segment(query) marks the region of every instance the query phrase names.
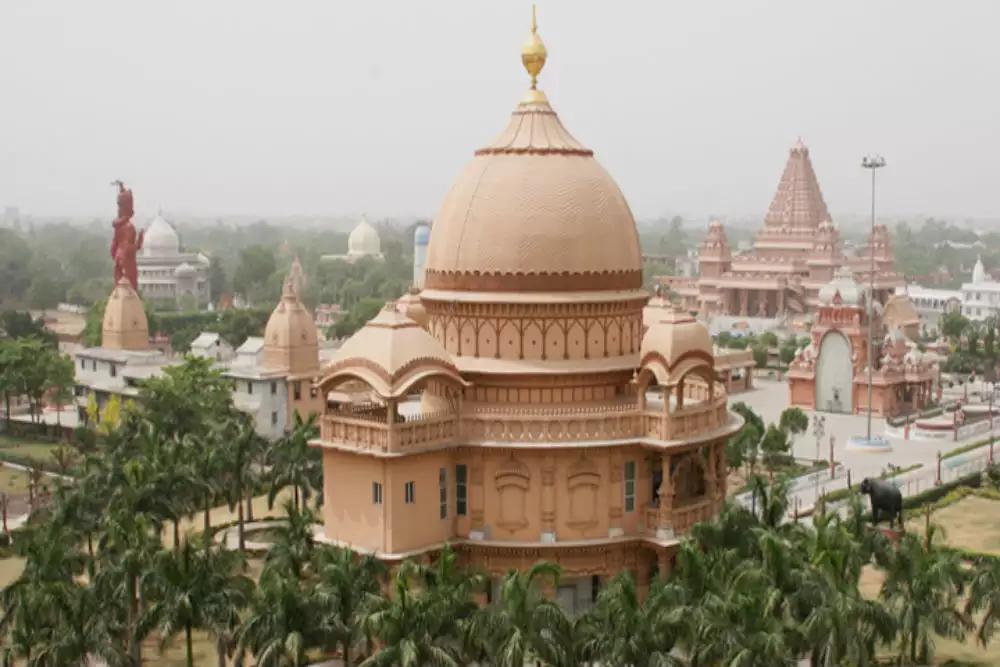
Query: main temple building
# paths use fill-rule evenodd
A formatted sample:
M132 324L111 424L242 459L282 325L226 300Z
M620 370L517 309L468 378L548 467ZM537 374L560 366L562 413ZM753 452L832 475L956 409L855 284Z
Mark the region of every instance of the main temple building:
M710 223L707 234L699 249L699 278L667 277L662 279L663 284L678 297L684 308L707 319L716 316L743 318L779 319L815 312L820 305L819 290L832 280L837 269L848 266L859 283L868 283L874 266L874 298L883 305L904 282L902 275L895 271L888 230L884 225L876 225L867 245L856 255L848 257L843 254L838 230L833 223L820 189L807 147L799 140L791 148L775 194L751 250L743 253L734 253L729 245L723 225L717 221Z
M665 573L680 540L695 523L716 516L725 500L725 441L742 423L728 411L725 385L716 381L712 343L706 327L670 305L648 310L636 224L624 196L590 150L568 132L535 81L545 62L546 50L534 27L521 55L533 83L498 137L478 150L448 192L432 225L422 288L389 305L344 344L322 371L318 389L326 399L319 437L310 444L322 450L324 470L324 539L391 562L432 554L450 542L468 563L497 579L508 571L545 559L562 565L564 575L556 595L567 609L588 606L601 582L628 568L643 588L656 573Z

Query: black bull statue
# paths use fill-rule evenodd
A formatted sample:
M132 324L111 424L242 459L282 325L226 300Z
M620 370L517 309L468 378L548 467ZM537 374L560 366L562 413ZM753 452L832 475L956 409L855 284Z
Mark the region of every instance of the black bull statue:
M903 528L902 495L899 489L891 483L882 480L865 478L861 481L860 489L862 493L869 496L871 505L873 525L877 525L881 519L888 517L891 529L895 527L895 521L898 516L900 527Z

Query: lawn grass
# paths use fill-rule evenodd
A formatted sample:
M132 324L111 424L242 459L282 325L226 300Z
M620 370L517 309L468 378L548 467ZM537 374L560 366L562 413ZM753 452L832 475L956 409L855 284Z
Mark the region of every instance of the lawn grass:
M995 639L985 649L976 642L974 633L969 633L964 640L960 641L935 636L934 664L940 665L950 660L969 665L975 665L984 667L1000 665L1000 642ZM863 596L869 599L877 599L884 578L882 572L873 567L866 567L863 571L859 587ZM889 657L894 655L894 647L886 647L879 652L881 657Z
M944 535L937 538L943 540L943 544L967 551L1000 556L1000 501L976 495L971 495L933 512L930 520L943 530ZM907 521L906 531L924 536L925 519L921 517Z
M4 466L0 466L0 493L5 493L9 495L21 495L27 493L29 478L28 474L22 471L11 469Z
M23 443L21 444L6 444L0 445L0 459L5 454L9 454L24 458L28 458L36 461L40 463L53 463L52 454L60 445L49 443Z

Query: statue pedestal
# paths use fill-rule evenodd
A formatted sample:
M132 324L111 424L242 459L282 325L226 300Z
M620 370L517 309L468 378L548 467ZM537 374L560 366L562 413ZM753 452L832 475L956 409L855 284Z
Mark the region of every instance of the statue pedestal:
M861 451L875 453L883 453L892 451L893 447L888 439L882 436L873 435L870 439L864 436L853 436L849 438L846 445L846 449L850 451Z

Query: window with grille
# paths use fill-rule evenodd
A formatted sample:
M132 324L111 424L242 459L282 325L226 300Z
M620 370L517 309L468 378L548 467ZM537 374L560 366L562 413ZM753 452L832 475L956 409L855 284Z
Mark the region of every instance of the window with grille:
M404 500L406 504L413 504L415 501L415 483L412 481L407 481L404 486Z
M625 499L625 511L630 512L635 511L636 464L633 460L625 463L624 471L625 485L624 489Z
M372 498L373 504L378 505L382 505L382 484L378 482L372 482Z
M439 473L439 516L442 520L447 517L448 511L447 476L446 468L440 468Z

